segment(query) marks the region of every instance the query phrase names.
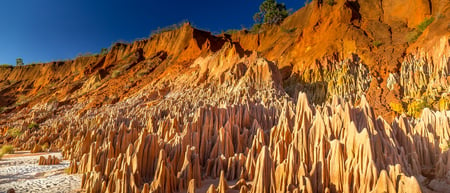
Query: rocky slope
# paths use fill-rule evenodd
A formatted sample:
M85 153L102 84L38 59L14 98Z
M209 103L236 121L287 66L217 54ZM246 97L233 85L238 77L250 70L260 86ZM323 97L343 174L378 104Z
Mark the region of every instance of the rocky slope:
M17 67L0 67L0 144L12 144L17 148L35 151L50 150L62 150L65 158L71 160L70 172L83 174L82 188L89 192L372 192L447 192L450 188L450 130L449 97L450 33L449 28L450 6L447 1L339 1L332 3L314 1L287 18L280 26L264 26L259 33L243 31L232 34L215 35L194 28L188 24L129 44L118 43L112 46L107 54L79 57L73 60ZM54 161L43 159L44 164Z

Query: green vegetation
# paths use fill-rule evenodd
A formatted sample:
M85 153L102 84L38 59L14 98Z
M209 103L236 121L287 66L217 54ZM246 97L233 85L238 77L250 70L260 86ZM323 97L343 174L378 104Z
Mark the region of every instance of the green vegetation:
M235 29L229 29L226 31L222 33L225 34L230 34L228 35L234 34L240 31L241 30Z
M71 174L71 170L70 167L66 167L68 168L64 168L64 173L67 174Z
M450 150L450 140L445 141L447 142L446 146L445 143L443 149L445 151Z
M57 97L56 96L51 98L50 98L47 103L49 104L53 103L57 103L58 101Z
M22 58L17 58L16 61L16 66L23 66L24 65L23 60Z
M136 75L139 79L140 78L144 76L149 74L150 73L148 68L144 69L143 69L137 72Z
M431 18L428 18L423 21L417 26L415 30L408 33L406 38L407 38L408 43L412 43L416 41L427 27L434 21L434 17L429 17Z
M106 48L102 48L100 52L100 55L106 55L108 53L108 49Z
M304 4L305 6L309 4L311 1L312 0L305 0Z
M434 17L431 17L426 19L417 26L417 30L422 33L434 20Z
M257 24L254 24L250 30L251 33L259 33L261 29L262 24L261 24L255 23Z
M327 0L326 3L331 6L335 5L337 3L333 0Z
M30 129L39 129L39 125L37 123L33 122L29 124L27 128Z
M446 95L445 95L441 97L438 102L438 109L442 111L443 110L449 110L450 108L450 96Z
M0 64L0 68L8 68L13 66L9 64Z
M255 22L259 24L271 24L269 25L275 24L279 24L289 15L289 11L286 8L285 4L283 3L279 3L275 0L266 0L260 5L259 10L260 11L256 13L253 18L254 18Z
M284 3L279 3L275 0L265 0L259 7L259 12L254 14L253 18L255 22L252 27L247 31L250 33L259 33L263 30L265 25L277 25L281 24L286 17L290 15L290 10L287 10ZM240 31L241 30L235 29L230 29L221 33L230 35ZM296 28L287 29L282 27L282 31L286 33L290 33L295 32ZM241 29L246 30L244 27Z
M150 36L157 35L155 34L160 34L162 33L172 31L180 28L185 24L190 22L187 21L182 21L182 22L164 27L157 27L159 28L151 32Z
M48 151L49 147L49 144L48 143L44 143L41 147L41 148L44 152Z
M0 150L0 158L5 154L12 154L14 153L14 149L12 145L3 145Z
M423 109L426 108L431 108L432 106L431 104L432 100L428 100L428 97L424 96L424 97L415 100L408 104L407 105L407 113L409 116L413 116L417 118L420 117L421 114Z
M17 81L13 80L6 80L6 84L9 85L17 83Z
M285 33L291 33L296 31L294 30L298 29L294 27L294 28L287 29L282 27L281 30Z
M376 40L373 42L373 46L377 47L377 48L383 44L381 41Z
M100 87L103 83L104 82L99 81L95 83L92 87L94 89L96 89Z
M77 57L78 58L83 58L92 57L99 56L99 54L97 53L92 53L89 52L85 53L79 53Z
M401 102L397 103L399 102L392 102L388 104L390 105L390 106L393 111L399 114L400 114L404 113L405 109L404 111L403 103Z
M18 95L16 101L16 105L21 105L25 103L29 100L29 99L30 98L25 95Z
M18 128L11 128L13 129L8 129L7 132L7 134L15 138L20 136L22 135L22 131Z
M0 159L2 158L4 154L12 154L14 153L14 149L12 145L3 145L0 149Z
M447 143L447 150L449 150L450 148L450 140L448 140Z
M116 70L114 71L113 71L111 76L112 78L116 78L116 77L120 76L121 72L120 70Z

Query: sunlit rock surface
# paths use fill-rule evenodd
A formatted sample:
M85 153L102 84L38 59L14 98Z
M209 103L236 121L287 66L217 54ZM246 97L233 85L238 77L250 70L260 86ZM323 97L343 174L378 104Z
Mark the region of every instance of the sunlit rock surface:
M13 144L16 148L37 152L62 150L65 159L71 160L67 172L81 174L81 188L87 192L302 192L448 192L450 188L450 93L449 89L450 45L448 29L449 6L447 1L413 2L349 1L337 0L333 6L321 1L314 1L287 18L281 25L263 28L259 34L243 31L233 34L214 35L194 28L188 23L171 30L129 44L117 43L106 54L80 57L73 60L17 67L0 67L0 144ZM414 31L422 21L431 17L435 19L413 43L405 36ZM41 157L39 164L56 164L58 159ZM401 9L403 4L414 4L408 9Z

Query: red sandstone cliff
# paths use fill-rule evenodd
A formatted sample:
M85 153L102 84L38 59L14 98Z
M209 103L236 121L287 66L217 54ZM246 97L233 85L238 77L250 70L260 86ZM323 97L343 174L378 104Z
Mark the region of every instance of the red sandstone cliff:
M107 54L79 57L73 60L17 67L0 67L0 144L10 143L21 149L36 149L47 143L51 148L62 150L65 158L72 160L70 171L83 174L82 187L88 192L171 192L180 191L239 192L444 192L449 189L450 155L448 149L450 138L449 92L450 42L449 20L450 14L448 1L351 1L337 0L333 5L316 0L291 15L279 26L263 26L261 33L242 31L232 34L213 35L186 24L176 29L128 44L118 43L112 46ZM9 130L20 130L21 136L12 136Z

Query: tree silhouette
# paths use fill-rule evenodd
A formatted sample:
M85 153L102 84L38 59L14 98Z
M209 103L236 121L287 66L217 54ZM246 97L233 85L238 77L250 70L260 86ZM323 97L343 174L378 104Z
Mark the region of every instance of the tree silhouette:
M279 3L275 0L266 0L260 5L259 9L259 13L258 11L253 17L256 23L261 24L279 24L289 15L289 11L286 8L285 4L283 3Z
M24 65L22 58L17 58L16 61L16 66L20 66Z

